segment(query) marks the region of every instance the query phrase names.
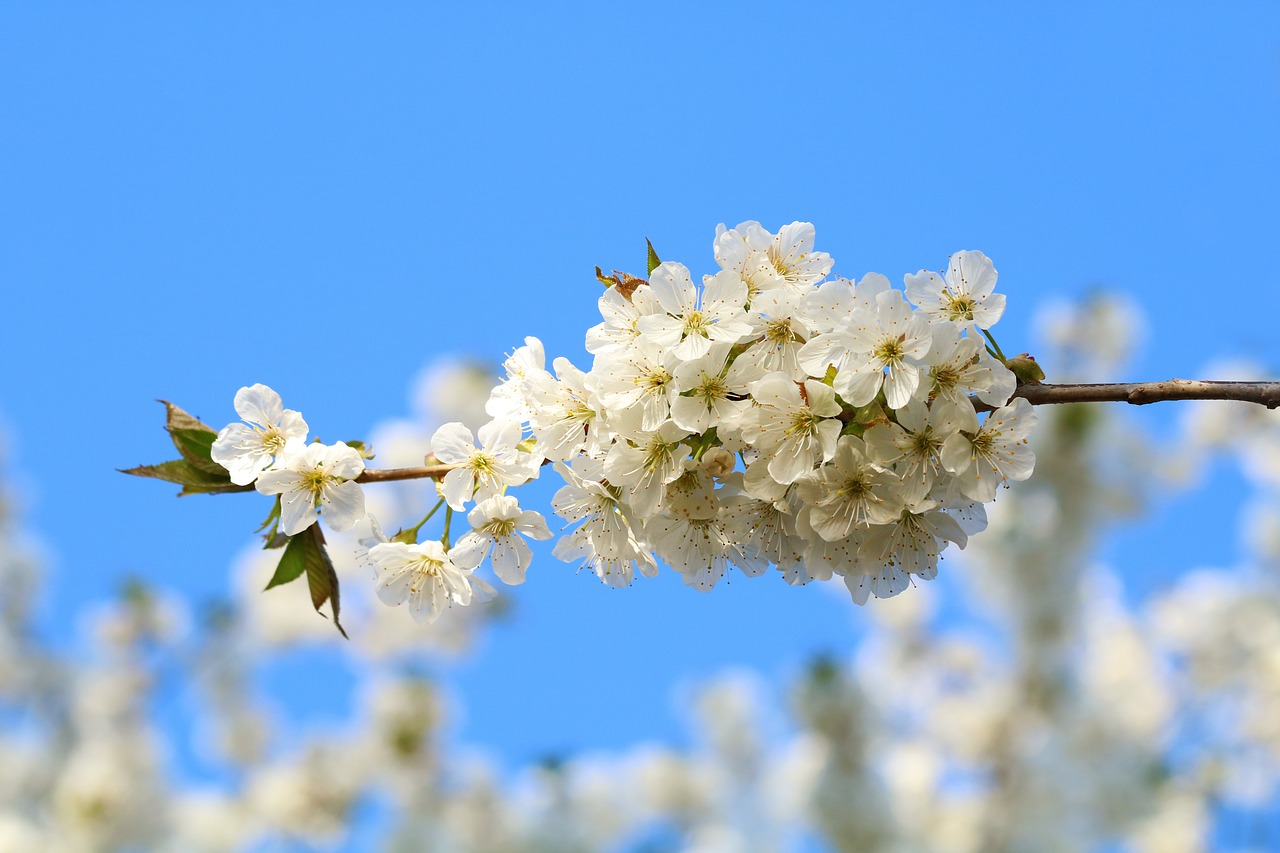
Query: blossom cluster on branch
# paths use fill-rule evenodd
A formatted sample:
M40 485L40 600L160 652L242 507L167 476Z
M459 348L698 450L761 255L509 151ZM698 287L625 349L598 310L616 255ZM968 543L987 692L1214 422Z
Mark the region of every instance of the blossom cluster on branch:
M553 548L558 558L590 567L607 585L622 587L668 563L689 586L708 591L733 567L754 578L773 568L791 585L841 577L857 603L898 594L915 579L935 578L941 551L986 528L985 508L1003 483L1029 478L1035 460L1026 440L1037 419L1026 399L1010 399L1019 384L989 330L1004 312L993 263L979 251L957 251L943 274L923 270L904 277L905 290L875 272L858 279L830 278L832 258L814 250L814 226L796 221L773 234L754 221L717 230L712 250L720 270L696 283L688 268L649 252L648 277L596 274L608 287L598 302L603 321L586 332L590 371L557 357L548 371L542 342L532 336L505 361L506 377L488 397L489 421L474 434L461 423L444 424L431 439L425 475L439 479L439 502L422 522L387 539L374 519L366 556L379 575L379 597L390 605L408 602L416 619L432 622L449 605L466 605L492 588L473 574L487 559L503 583L523 583L533 553L525 540L553 536L541 514L521 508L509 490L535 479L548 462L564 482L551 504L569 527ZM308 424L265 385L241 388L234 403L244 422L224 427L194 464L224 468L232 486L279 497L266 523L268 547L287 548L274 585L307 574L316 605L336 599L336 577L328 570L317 520L338 531L350 530L366 516L361 486L369 454L362 443L306 444ZM420 529L444 505L444 535L419 543ZM453 542L454 513L465 513L472 530Z

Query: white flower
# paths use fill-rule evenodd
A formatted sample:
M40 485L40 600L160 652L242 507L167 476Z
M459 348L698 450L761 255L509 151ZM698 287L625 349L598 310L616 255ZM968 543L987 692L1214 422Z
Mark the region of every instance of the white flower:
M496 575L510 586L524 583L526 571L532 559L531 549L516 533L540 540L550 539L552 535L541 514L530 510L521 510L515 497L499 495L480 502L467 516L473 529L459 539L450 552L450 557L459 568L476 569L492 551L492 562Z
M731 345L751 334L752 328L744 309L747 298L747 285L732 271L722 271L709 279L700 293L692 282L687 268L680 264L668 262L660 265L650 274L650 288L666 313L643 316L637 321L642 334L665 348L671 349L675 356L682 360L696 359L706 354L714 341Z
M453 562L439 541L430 541L415 545L393 542L374 545L369 551L369 558L378 573L377 594L382 602L394 606L408 601L413 620L424 624L434 622L451 603L467 606L472 601L471 569L462 568Z
M591 373L596 379L596 390L603 407L609 411L609 422L614 429L624 432L653 431L668 419L675 390L672 373L676 360L653 340L641 338L630 348L597 356Z
M543 344L538 338L530 336L525 338L525 345L516 349L503 363L508 377L492 390L485 406L486 412L493 419L524 421L529 420L532 410L531 397L535 388L555 382L545 367L545 354Z
M839 540L868 525L883 524L895 518L902 509L901 481L890 472L880 470L868 460L862 438L850 436L840 436L832 463L822 467L798 483L798 495L810 508L810 525L826 541Z
M1015 398L1010 404L991 413L973 436L960 431L947 438L942 447L940 458L944 468L956 475L959 490L968 498L984 503L994 500L997 488L1007 480L1022 481L1031 475L1035 462L1034 454L1027 443L1027 438L1038 419L1030 404L1024 398Z
M745 576L753 577L762 574L770 563L784 570L802 561L802 542L794 536L794 517L787 512L784 503L757 499L745 494L728 498L721 506L720 516L736 552L734 561Z
M782 372L770 374L748 386L756 405L741 417L742 438L769 458L768 471L779 483L790 484L801 478L821 462L831 461L843 424L835 417L841 410L832 388L818 381L809 380L800 385Z
M541 457L556 461L566 461L607 439L600 434L607 433L600 416L601 406L595 394L596 377L592 374L584 373L563 356L554 361L557 379L538 383L531 394L532 411L529 420L537 439L536 451Z
M751 295L783 286L799 290L821 281L831 270L833 262L828 253L812 252L815 236L814 225L806 222L793 222L783 227L775 237L757 222L747 221L729 230L722 224L717 227L714 249L716 259L724 269L736 271L751 286Z
M764 372L782 371L798 382L807 375L798 362L798 353L812 333L808 325L800 313L804 305L803 297L789 289L779 288L763 292L753 299L750 310L756 333L762 336L738 357Z
M619 510L617 497L598 481L586 479L563 463L555 463L555 469L566 481L566 485L559 489L552 500L552 505L558 515L571 522L583 521L582 526L573 534L590 540L592 553L615 556L625 552L628 537L632 535L629 523Z
M662 314L664 309L648 286L643 285L636 288L628 297L615 287L609 287L600 298L598 303L604 322L589 329L586 334L586 350L595 355L627 349L640 337L639 321L642 316Z
M317 520L318 512L323 511L326 523L335 531L351 530L365 515L364 495L359 484L352 481L364 471L364 461L355 449L341 443L331 445L310 444L295 454L287 454L280 460L278 469L264 472L257 477L256 488L261 494L281 496L281 531L287 535L296 535L309 527Z
M874 400L883 385L889 408L900 409L916 392L920 383L920 373L930 349L931 337L927 319L913 312L900 291L888 290L876 295L876 313L860 311L833 332L815 337L800 349L798 360L811 376L822 379L830 365L835 365L838 371L833 383L835 389L848 404L855 406L864 406Z
M980 337L961 337L958 326L949 324L935 324L932 330L933 350L928 358L929 366L924 382L929 396L943 398L961 406L970 404L967 398L971 393L990 406L998 407L1006 404L1016 389L1017 378L1005 365L988 354Z
M676 390L683 393L672 401L671 419L689 432L701 434L716 425L723 440L729 431L736 428L739 416L751 405L746 398L748 384L761 376L757 368L736 361L725 370L730 347L719 343L704 356L681 364L675 371Z
M935 273L923 270L904 278L908 298L928 314L957 324L964 328L988 329L998 321L1005 307L1005 295L992 293L998 277L991 260L980 251L960 251L951 256L945 280Z
M978 430L978 420L971 403L966 398L958 406L940 397L929 407L917 399L897 411L898 423L882 423L867 429L863 436L868 454L874 463L884 466L894 465L894 470L903 478L902 495L908 506L926 497L943 474L940 456L944 442L960 430L974 431Z
M519 485L530 479L533 473L526 464L521 463L516 445L521 439L520 424L514 421L494 420L481 427L478 432L481 448L476 447L470 430L460 423L454 422L441 426L432 437L431 446L434 454L441 463L460 466L446 473L442 486L442 495L454 511L464 510L467 501L474 499L480 501L501 493L505 487Z
M654 515L663 496L664 486L680 477L684 471L684 461L690 453L690 447L680 442L690 433L670 420L659 426L657 430L638 436L635 447L628 440L618 440L610 448L604 463L604 473L611 485L627 487L627 503L636 516L643 518Z
M889 597L901 591L898 571L930 580L936 577L938 556L948 542L954 542L961 548L965 547L968 537L960 523L941 509L932 501L926 500L903 510L899 518L891 523L870 527L859 553L859 567L871 582L869 591L878 597ZM855 589L854 573L850 572L846 580L857 602L860 595L865 602L865 593Z
M671 517L659 515L649 520L645 528L656 553L681 574L685 584L706 591L710 590L727 571L729 556L735 550L724 522L717 518L694 518L682 516Z
M305 443L309 428L298 411L284 409L280 395L262 383L240 388L235 396L234 407L246 424L230 424L220 431L211 448L211 456L214 461L228 469L231 481L239 486L253 483L260 473L268 468L290 442Z

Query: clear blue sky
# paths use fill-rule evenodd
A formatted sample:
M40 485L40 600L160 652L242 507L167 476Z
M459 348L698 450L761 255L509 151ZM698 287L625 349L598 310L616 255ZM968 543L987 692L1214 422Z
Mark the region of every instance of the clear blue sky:
M1151 334L1133 378L1193 375L1210 355L1246 355L1280 365L1280 290L1275 271L1280 198L1280 5L1274 2L1022 4L378 4L104 4L39 2L0 8L0 279L7 325L0 339L0 409L29 498L29 519L47 543L54 567L44 611L50 634L62 633L76 611L133 573L203 599L226 592L228 563L264 510L249 496L175 501L168 486L121 477L114 468L166 458L157 397L169 398L218 425L230 421L234 390L257 380L273 385L324 437L359 436L380 418L406 412L406 388L421 365L440 353L497 359L531 333L586 367L581 335L595 319L593 265L642 271L646 235L663 256L709 272L714 225L756 218L771 227L804 218L845 275L940 268L955 249L980 248L995 260L1009 307L999 333L1006 350L1034 349L1029 322L1042 301L1104 285L1129 292L1146 310ZM482 657L456 677L470 709L464 737L497 744L512 761L567 747L613 747L644 737L672 737L671 684L740 664L782 677L814 650L848 647L850 613L825 596L765 579L697 595L670 577L619 594L545 556L518 595L520 620L492 636ZM1176 562L1221 561L1213 543L1234 532L1209 529L1182 542ZM337 693L315 701L342 708Z

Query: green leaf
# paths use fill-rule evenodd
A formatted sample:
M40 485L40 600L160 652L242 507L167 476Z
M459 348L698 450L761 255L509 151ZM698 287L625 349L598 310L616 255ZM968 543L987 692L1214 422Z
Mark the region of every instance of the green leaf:
M306 542L311 539L309 531L305 531L301 534L290 537L275 571L264 591L293 581L300 577L306 569Z
M166 429L170 431L177 430L200 430L213 433L216 437L217 431L212 428L170 402L163 400L159 400L166 408Z
M339 583L336 571L324 545L323 536L318 525L313 525L310 530L314 547L308 550L308 558L306 567L307 579L313 605L318 613L325 602L329 602L335 626L345 639L349 639L339 620L340 604Z
M650 240L646 237L647 251L647 274L651 274L661 263L659 258L654 249Z
M301 533L290 537L275 573L265 589L269 589L293 581L305 573L313 606L319 612L321 607L326 601L330 603L334 624L343 637L349 639L339 620L339 584L336 571L324 545L323 535L317 523Z
M135 476L158 479L184 486L178 496L185 496L191 494L215 494L254 491L254 485L237 485L230 482L228 473L224 468L221 475L204 470L187 459L169 461L154 465L143 465L128 469L118 469L123 473Z
M211 448L217 434L206 431L193 429L172 429L169 435L184 459L196 467L211 474L216 475L229 482L229 471L219 463L213 461L211 457Z
M211 447L217 436L217 431L205 424L170 402L161 400L166 408L166 429L170 434L171 439L183 458L200 468L212 474L218 474L229 481L229 476L225 468L211 459Z

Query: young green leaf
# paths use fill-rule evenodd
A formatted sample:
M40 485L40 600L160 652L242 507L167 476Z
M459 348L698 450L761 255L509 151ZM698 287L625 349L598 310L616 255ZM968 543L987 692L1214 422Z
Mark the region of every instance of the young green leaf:
M330 602L334 623L343 637L349 639L339 620L340 603L339 594L339 584L336 571L324 545L324 539L319 525L313 525L301 533L290 537L275 571L264 591L294 581L305 573L312 602L318 613L326 601Z
M225 468L220 475L202 469L186 459L166 461L156 465L143 465L128 469L118 469L123 473L135 476L153 478L181 485L180 497L192 494L216 494L253 491L254 485L242 485L231 484Z
M311 538L309 530L289 538L275 572L263 591L294 581L300 577L306 569L307 559L306 551L308 542Z
M659 258L654 249L650 240L646 237L647 251L647 274L651 274L661 263Z
M349 639L339 620L340 606L339 583L335 568L324 546L323 536L318 525L313 525L304 535L309 532L312 545L308 546L306 567L307 579L313 605L318 613L325 602L329 601L335 626L345 639Z

